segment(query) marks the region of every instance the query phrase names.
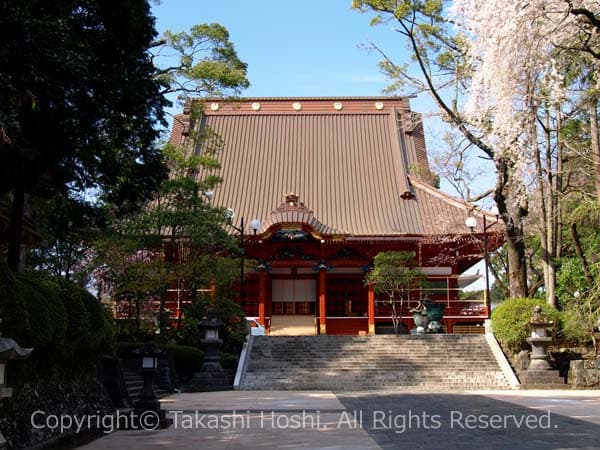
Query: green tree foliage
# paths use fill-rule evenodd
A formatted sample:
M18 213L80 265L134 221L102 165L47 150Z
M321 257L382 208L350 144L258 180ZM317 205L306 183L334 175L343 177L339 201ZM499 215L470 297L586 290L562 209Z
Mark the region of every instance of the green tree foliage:
M179 310L182 311L183 300L189 300L193 303L200 302L197 290L209 288L213 284L217 285L219 301L228 298L233 282L239 280L239 269L236 260L232 258L238 255L237 241L228 233L228 217L224 209L213 207L204 192L212 188L221 181L217 175L211 175L198 179L196 173L205 169L217 170L219 166L216 156L221 149L216 136L202 136L203 150L201 155L191 154L183 147L168 145L164 148L165 158L170 171L170 177L162 183L153 200L139 213L131 215L114 225L115 234L98 243L99 262L105 267L99 276L112 286L112 292L116 299L128 301L133 307L138 325L140 311L155 298L160 298L162 312L166 300L167 288L176 286L181 290ZM165 325L165 318L160 314L161 335ZM182 326L182 316L177 316L177 330Z
M195 303L188 306L185 311L185 315L184 326L180 333L181 341L189 345L198 345L201 335L199 323L208 317L210 311L214 311L223 323L219 336L223 340L223 344L221 348L221 362L225 363L224 368L233 368L237 362L243 345L246 338L247 332L243 311L239 304L220 295L215 303L209 298L204 296L197 299Z
M389 251L379 253L374 259L374 267L367 275L365 279L366 284L375 283L375 292L387 295L388 297L386 303L390 305L392 309L392 320L396 334L400 324L400 317L404 301L409 299L411 291L422 287L426 278L425 274L416 266L416 260L413 252L405 252ZM397 308L397 303L400 303L400 312Z
M221 24L196 24L187 32L175 32L168 30L163 35L154 45L153 52L157 69L154 77L164 85L163 94L175 92L185 97L193 97L222 96L230 94L238 94L249 85L246 75L247 65L239 59L233 44L229 39L229 33Z
M141 319L151 311L150 303L161 295L173 279L172 275L161 251L161 237L153 236L127 235L114 232L104 234L95 244L95 277L102 282L103 290L110 290L114 301L126 303L129 319L129 335L139 335L141 328Z
M57 193L67 194L92 189L100 190L102 196L122 210L147 199L159 180L165 176L159 150L153 145L157 134L154 124L163 118L162 108L167 102L161 94L162 83L153 77L155 68L147 51L155 36L154 23L146 0L128 0L116 2L69 0L46 1L40 0L25 0L17 2L3 2L0 6L0 27L3 31L0 54L0 155L3 161L0 171L0 194L10 193L13 199L12 232L8 258L10 267L15 271L20 264L19 245L22 241L22 222L27 195L42 196Z
M84 288L89 282L92 269L90 258L92 247L92 243L104 229L106 221L105 210L88 201L71 199L63 195L58 194L49 199L32 199L33 208L37 211L37 230L45 239L42 244L31 249L26 262L26 267L32 270L37 270L45 272L54 277L62 277L68 280L72 280Z

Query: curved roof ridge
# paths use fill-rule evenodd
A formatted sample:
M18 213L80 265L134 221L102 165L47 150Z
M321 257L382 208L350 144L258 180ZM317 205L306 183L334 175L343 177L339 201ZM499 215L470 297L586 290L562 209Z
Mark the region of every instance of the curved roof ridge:
M261 226L260 233L263 233L273 226L282 223L292 223L305 224L311 227L319 234L346 234L328 225L323 223L315 217L313 211L307 208L304 203L299 201L299 196L293 192L286 194L285 201L272 211L270 216Z

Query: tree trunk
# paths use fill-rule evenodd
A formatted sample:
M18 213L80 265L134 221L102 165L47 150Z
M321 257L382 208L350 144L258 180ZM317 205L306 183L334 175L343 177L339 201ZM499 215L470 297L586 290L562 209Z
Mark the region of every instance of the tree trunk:
M548 213L549 202L547 200L550 194L548 193L549 187L543 172L541 147L538 142L536 119L537 115L537 108L531 104L529 113L531 122L530 127L529 144L531 152L535 155L534 159L536 172L536 195L539 211L539 224L541 256L540 260L543 272L544 281L544 285L546 289L546 302L552 305L554 300L552 298L554 291L551 278L551 257L548 245L549 240ZM546 145L548 145L548 132L546 129Z
M598 122L597 103L597 99L594 95L589 103L590 126L593 161L594 163L594 176L597 200L600 204L600 148Z
M562 113L559 107L557 113L557 131L556 135L557 143L556 173L555 180L556 204L556 209L555 213L557 218L556 223L555 236L556 234L556 248L555 253L557 258L562 258L562 232L563 228L561 203L559 200L564 193L563 182L563 164L565 160L564 155L564 147L561 140L562 122Z
M590 288L594 285L594 279L591 273L590 267L586 257L583 251L578 232L576 223L571 223L571 233L577 255L582 265L585 276Z
M547 106L545 112L545 142L544 167L542 163L542 150L537 138L537 128L535 121L537 114L537 109L533 106L531 112L532 119L531 146L535 154L536 172L539 205L540 209L541 249L542 255L541 260L544 276L544 283L547 303L556 308L556 297L555 293L556 281L555 259L556 239L555 231L556 227L555 207L556 201L556 193L554 189L554 174L552 150L552 138L550 128L550 118Z
M507 229L507 247L509 272L508 276L509 282L509 290L511 298L520 298L528 296L527 281L527 270L525 252L525 245L522 237L522 233L513 226Z
M496 162L496 167L498 171L497 178L497 182L494 197L499 213L505 223L508 267L508 274L509 294L511 298L520 298L528 296L527 279L527 267L522 222L522 218L526 216L528 211L526 205L520 204L513 210L509 210L507 197L510 190L509 180L511 173L511 169L505 159L499 158Z
M24 268L24 256L22 250L22 239L24 223L25 209L25 187L20 183L13 189L13 198L11 216L9 243L7 258L7 264L10 269L15 272L23 272Z

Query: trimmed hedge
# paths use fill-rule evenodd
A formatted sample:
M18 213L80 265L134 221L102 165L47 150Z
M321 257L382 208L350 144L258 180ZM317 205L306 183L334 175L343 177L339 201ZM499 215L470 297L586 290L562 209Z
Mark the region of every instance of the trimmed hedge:
M68 339L72 340L73 351L97 353L109 349L113 347L114 326L109 313L103 305L92 295L86 290L63 279L58 280L58 285L69 316L69 320Z
M526 339L529 335L530 331L527 325L533 313L536 306L541 306L543 314L547 320L554 322L554 328L555 332L559 332L561 328L561 324L562 314L557 310L543 301L538 299L522 298L512 298L503 302L493 310L491 320L495 336L499 339L504 346L516 351L527 348Z
M44 347L54 343L61 344L65 342L67 327L67 311L59 295L56 285L35 275L27 274L15 274L17 293L24 301L28 311L29 325L27 332L27 345L35 347Z
M99 301L84 289L67 281L48 277L41 273L33 272L14 274L4 264L0 264L0 317L2 321L1 330L4 336L15 339L22 347L35 347L29 358L21 361L11 361L7 383L14 389L13 397L0 401L0 429L8 442L9 448L21 448L34 446L54 434L50 429L38 430L31 428L31 414L38 409L49 414L85 415L110 413L112 406L102 392L97 381L97 366L98 356L105 352L112 352L112 324L107 312Z
M21 346L37 348L34 354L45 353L48 359L63 358L71 358L75 356L94 358L102 352L112 351L113 326L109 314L98 300L84 289L63 279L53 279L36 272L13 274L3 263L0 267L0 316L2 320L1 330L5 336L15 339Z
M4 335L12 338L23 345L27 344L29 325L29 315L23 299L18 293L16 286L17 282L14 275L8 268L6 264L0 263L0 317L3 321L0 325L0 329Z

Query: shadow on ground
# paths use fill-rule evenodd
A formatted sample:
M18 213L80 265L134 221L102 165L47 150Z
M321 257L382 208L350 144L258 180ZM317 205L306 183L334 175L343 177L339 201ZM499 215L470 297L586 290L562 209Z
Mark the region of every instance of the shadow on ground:
M364 430L384 449L482 449L600 449L600 425L543 410L530 408L477 395L443 394L379 394L375 393L353 394L338 393L338 399L347 409L349 414L356 412L356 423L361 423Z

